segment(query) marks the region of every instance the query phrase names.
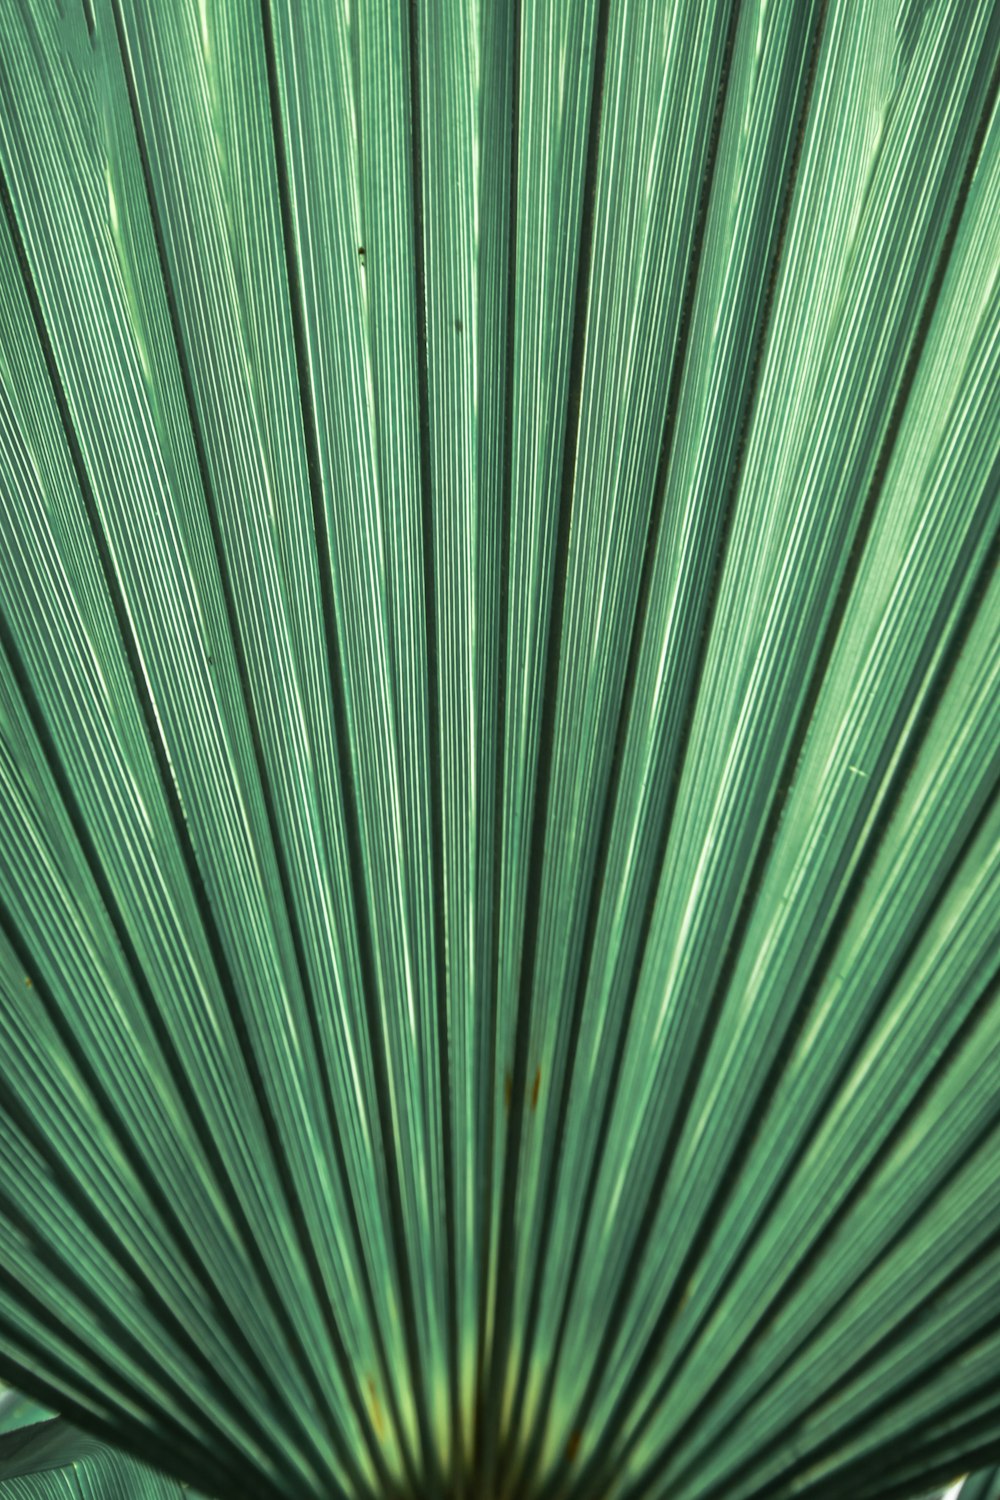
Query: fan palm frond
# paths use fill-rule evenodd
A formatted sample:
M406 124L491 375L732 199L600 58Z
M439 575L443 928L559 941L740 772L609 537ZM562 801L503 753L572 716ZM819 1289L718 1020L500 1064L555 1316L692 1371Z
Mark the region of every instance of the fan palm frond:
M1000 575L1000 10L988 0L170 0L0 0L0 1374L97 1440L219 1498L455 1496L473 1500L889 1500L1000 1460Z
M969 1478L962 1487L961 1492L962 1500L1000 1500L1000 1469L990 1469L981 1472Z
M0 1406L0 1497L4 1500L55 1500L70 1493L77 1500L197 1500L188 1486L148 1469L129 1456L86 1436L59 1418L18 1397Z

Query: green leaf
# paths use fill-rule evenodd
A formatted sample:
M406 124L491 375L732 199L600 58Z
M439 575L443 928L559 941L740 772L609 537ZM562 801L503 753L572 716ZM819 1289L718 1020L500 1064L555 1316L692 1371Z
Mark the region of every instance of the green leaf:
M1000 1493L1000 1470L990 1469L976 1474L967 1479L961 1490L962 1500L996 1500Z
M0 1340L0 1374L92 1438L220 1498L451 1496L480 1500L889 1500L1000 1460L1000 760L1000 11L985 0L363 0L0 0Z
M0 1495L6 1500L43 1500L72 1494L75 1500L115 1500L124 1495L130 1500L180 1500L185 1494L196 1500L189 1486L156 1474L130 1457L102 1446L56 1417L0 1438Z
M38 1403L11 1390L0 1389L0 1438L51 1418L54 1414Z

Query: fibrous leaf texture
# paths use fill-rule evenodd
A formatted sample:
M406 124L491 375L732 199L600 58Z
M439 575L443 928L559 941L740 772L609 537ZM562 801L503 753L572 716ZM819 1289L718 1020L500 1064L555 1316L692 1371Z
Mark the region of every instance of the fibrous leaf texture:
M1000 1458L1000 576L1000 8L973 0L0 0L0 1375L86 1433L87 1465L116 1464L110 1496L170 1495L176 1481L239 1500L903 1500Z
M23 1398L9 1394L0 1398L0 1495L5 1500L199 1500L186 1484L142 1465L133 1456L103 1444Z

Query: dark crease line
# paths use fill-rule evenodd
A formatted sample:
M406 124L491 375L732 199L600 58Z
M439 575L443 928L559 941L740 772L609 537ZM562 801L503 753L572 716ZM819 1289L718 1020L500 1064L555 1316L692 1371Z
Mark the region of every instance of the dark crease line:
M270 0L261 0L261 18L267 69L269 102L300 405L315 534L324 632L327 643L331 701L334 715L335 749L342 790L349 872L355 913L362 986L389 1194L390 1230L402 1303L403 1328L413 1391L421 1392L415 1306L410 1276L385 1053L381 1047L377 976L370 912L364 885L364 859L357 789L350 749L350 734L344 687L346 679L337 621L333 577L333 551L325 507L317 416L307 351L307 321L299 275L295 222L291 196L291 178L281 123L280 89ZM401 1426L397 1435L410 1475L416 1474L403 1430ZM422 1444L428 1443L427 1419L422 1400L417 1401Z
M805 740L839 634L863 554L870 535L906 407L927 338L991 115L1000 72L998 63L976 131L901 376L868 493L787 752L748 884L696 1045L655 1180L652 1204L664 1189L673 1156L710 1049L715 1019L721 1012L794 779ZM621 1398L622 1409L636 1393L676 1313L676 1296L686 1284L684 1270L691 1270L697 1259L690 1250L675 1284L675 1297L666 1303ZM975 616L980 591L985 588L991 568L989 554L979 579L968 600L953 642L929 695L929 703L941 700ZM738 1168L721 1177L719 1189L697 1229L694 1242L701 1250L716 1227L738 1174ZM842 903L827 941L835 946L847 924L861 887L855 884L853 901ZM749 1150L749 1133L734 1145L735 1158ZM917 752L913 743L897 775L909 768ZM946 172L941 179L946 184L954 179ZM885 824L879 824L879 837L884 836Z
M0 171L0 193L26 293L64 434L133 682L186 868L206 923L206 937L219 970L221 986L228 998L232 985L199 870L156 721L155 710L145 688L142 664L128 619L128 613L71 415L4 175ZM158 1008L61 763L8 629L3 621L4 646L78 838L133 975L146 1016L168 1064L172 1078L191 1115L192 1124L212 1166L215 1179L234 1221L239 1225L247 1254L283 1331L286 1316L264 1260L257 1247L244 1210L234 1192L217 1147ZM186 1232L153 1178L144 1184L154 1201L163 1200L161 1211L175 1229L195 1272L212 1293L221 1317L238 1346L245 1347L241 1328L188 1242ZM258 1371L280 1405L286 1404L262 1364ZM233 1022L242 1046L247 1045L237 1007ZM76 1054L71 1035L65 1045ZM257 1360L247 1343L247 1358ZM142 1181L146 1169L136 1169ZM52 1023L61 1026L57 1013ZM130 1149L124 1136L123 1149Z
M428 355L423 162L423 104L420 67L419 0L409 0L409 56L411 176L414 241L414 295L416 326L419 456L422 535L423 591L429 731L428 737L432 899L434 935L438 1063L441 1109L446 1257L449 1406L454 1441L458 1443L461 1427L458 1357L457 1254L449 1036L442 790L443 765L437 622L437 589ZM433 1451L428 1429L426 1440L428 1456Z
M541 1195L544 1206L538 1253L527 1318L528 1327L536 1326L552 1224L552 1215L561 1165L561 1146L570 1100L575 1055L589 980L603 889L601 875L607 861L624 764L625 749L638 680L638 667L648 614L655 560L661 533L667 481L673 451L676 418L685 370L692 317L702 260L708 214L740 10L739 0L733 0L723 47L713 114L694 219L686 274L678 318L678 334L669 379L663 432L645 543L610 770L592 876L567 1052L569 1064L564 1070L555 1131L555 1148L549 1160L549 1175ZM526 1487L533 1477L554 1387L565 1322L561 1321L539 1408L526 1444L525 1460L517 1479ZM526 1392L528 1356L526 1350L521 1360L513 1409L516 1430ZM563 1288L564 1306L570 1302L580 1262L579 1236ZM624 1049L617 1045L611 1085L603 1113L604 1126L609 1119L608 1100L612 1103ZM586 1224L596 1182L596 1173L589 1180L587 1206L579 1222ZM628 1030L626 1017L620 1036Z
M596 21L573 314L573 333L567 377L567 403L550 605L546 630L545 673L535 775L535 789L525 902L525 926L518 992L510 1124L502 1181L493 1351L491 1359L488 1442L499 1445L498 1419L504 1365L507 1359L513 1306L515 1203L520 1147L520 1124L524 1104L546 827L554 749L555 718L560 676L563 619L567 580L570 526L581 415L582 378L590 300L591 267L594 241L594 218L610 8L609 0L600 0ZM492 1483L495 1454L486 1470Z
M509 581L513 471L513 420L516 356L518 200L520 145L520 84L521 0L511 0L510 79L510 119L506 259L505 353L503 392L501 480L498 531L496 708L494 754L492 880L489 974L489 1034L492 1042L485 1117L485 1157L482 1185L483 1262L480 1268L480 1292L478 1313L473 1482L476 1493L485 1486L497 1435L488 1436L485 1428L488 1399L486 1360L493 1215L494 1142L498 1071L502 1064L498 1052L498 1000L500 969L506 753L505 746L507 703Z
M250 672L238 622L238 614L219 517L219 509L208 458L154 186L148 147L142 124L138 90L121 11L121 0L113 0L114 20L146 198L198 470L205 501L224 604L271 845L310 1024L316 1040L318 1026L284 853L278 831L275 803L250 682ZM274 1112L259 1074L251 1074L274 1157L284 1165L281 1183L318 1308L357 1420L366 1438L376 1468L380 1467L380 1455L360 1391L352 1377L351 1363L330 1302L317 1252L308 1228L304 1208L293 1185L295 1180ZM329 1437L351 1479L363 1491L365 1487L359 1468L305 1348L282 1304L290 1346L298 1353L301 1371L320 1411L326 1414ZM225 988L232 987L232 1000L240 1007L235 983L227 964Z

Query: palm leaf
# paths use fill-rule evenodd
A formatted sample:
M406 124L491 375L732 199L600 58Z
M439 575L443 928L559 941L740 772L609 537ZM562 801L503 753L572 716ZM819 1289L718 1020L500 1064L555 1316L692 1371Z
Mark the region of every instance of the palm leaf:
M102 1445L48 1413L38 1421L39 1409L19 1397L8 1403L12 1409L0 1408L0 1495L6 1500L40 1500L70 1494L77 1500L116 1500L125 1495L131 1500L184 1500L188 1487L144 1467L129 1456ZM3 1424L3 1418L12 1423L8 1430Z
M321 0L0 0L0 1118L0 1374L92 1436L219 1497L454 1495L527 1499L906 1496L1000 1458L1000 1006L997 1002L1000 438L1000 11L983 0L640 1Z
M0 1438L5 1438L23 1429L53 1420L54 1414L46 1408L14 1391L0 1387Z
M1000 1493L1000 1470L992 1469L982 1472L968 1479L961 1489L962 1500L996 1500Z

